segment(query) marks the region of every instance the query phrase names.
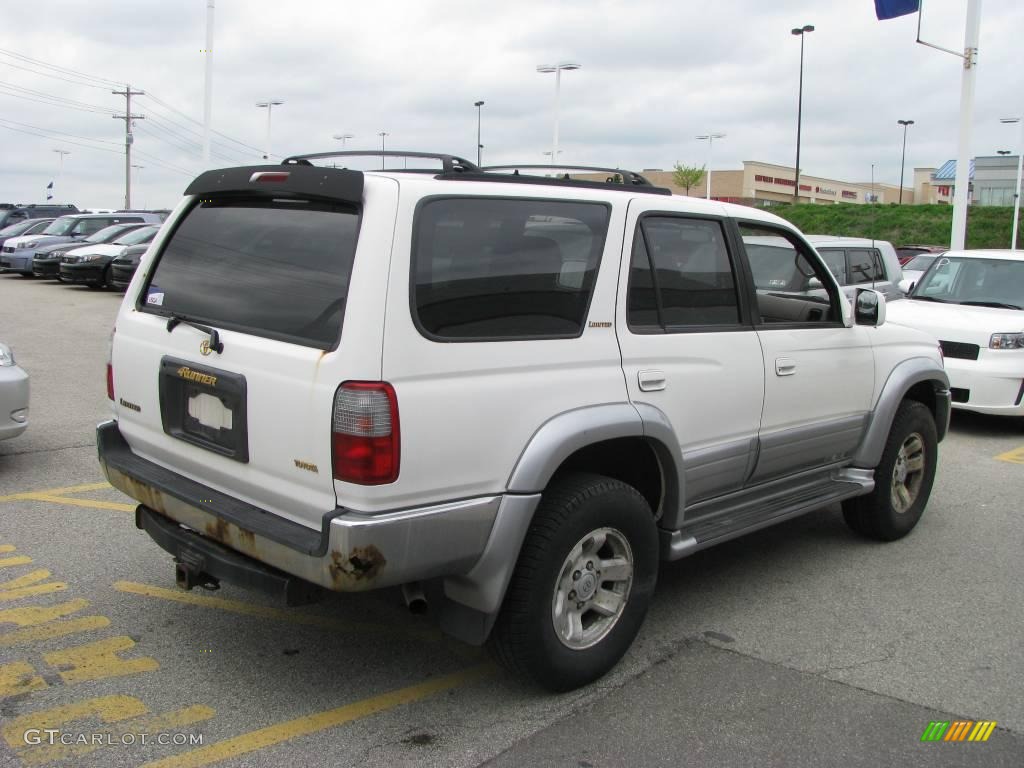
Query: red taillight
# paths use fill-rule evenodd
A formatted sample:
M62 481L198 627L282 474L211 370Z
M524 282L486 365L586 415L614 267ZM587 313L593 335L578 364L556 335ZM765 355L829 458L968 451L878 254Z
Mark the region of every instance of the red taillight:
M335 479L365 485L393 483L398 477L400 460L400 438L397 400L394 388L386 382L346 382L341 385L335 395L332 419L333 474Z
M107 395L110 400L114 401L114 389L113 370L112 363L108 362L106 365L106 377Z

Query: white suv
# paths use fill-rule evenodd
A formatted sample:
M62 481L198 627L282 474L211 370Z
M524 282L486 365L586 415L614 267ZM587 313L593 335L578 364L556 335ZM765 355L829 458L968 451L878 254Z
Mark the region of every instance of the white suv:
M291 605L314 599L321 590L356 591L402 584L411 598L425 594L445 631L470 643L489 643L503 663L554 690L566 690L594 680L614 665L637 634L654 590L658 564L839 501L851 528L874 539L895 540L913 529L928 499L950 408L948 382L935 340L908 328L884 324L885 300L874 290L860 291L852 307L817 254L791 224L760 210L668 194L636 174L613 171L608 183L482 168L452 156L387 152L438 169L361 172L311 164L348 162L347 152L289 158L281 165L212 170L197 178L143 259L118 315L107 382L115 419L98 427L99 456L109 482L140 502L135 523L175 557L177 582L184 588L230 582L276 593ZM820 289L755 288L757 250L744 246L767 236L788 244L790 277L817 278Z

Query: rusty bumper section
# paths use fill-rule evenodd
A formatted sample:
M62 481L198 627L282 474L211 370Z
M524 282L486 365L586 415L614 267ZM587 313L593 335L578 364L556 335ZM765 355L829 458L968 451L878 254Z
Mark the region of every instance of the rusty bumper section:
M379 514L365 514L339 507L324 515L321 531L304 527L192 480L136 455L125 441L115 421L101 423L97 430L98 458L109 483L148 508L140 522L153 519L158 527L142 526L162 546L154 531L180 530L188 535L182 540L194 544L197 540L233 555L244 555L252 566L268 566L285 576L295 577L334 591L360 591L442 576L463 575L471 570L485 549L502 496L494 496ZM230 583L238 583L234 569L222 569L223 575L209 574Z

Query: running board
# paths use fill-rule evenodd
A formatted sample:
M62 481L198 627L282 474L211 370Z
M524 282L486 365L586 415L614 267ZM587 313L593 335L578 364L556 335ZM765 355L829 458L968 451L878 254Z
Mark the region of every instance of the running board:
M869 493L874 489L873 471L846 468L817 483L800 485L792 494L754 497L727 508L711 517L701 517L677 531L661 530L661 559L666 560L677 560L709 547L856 496Z

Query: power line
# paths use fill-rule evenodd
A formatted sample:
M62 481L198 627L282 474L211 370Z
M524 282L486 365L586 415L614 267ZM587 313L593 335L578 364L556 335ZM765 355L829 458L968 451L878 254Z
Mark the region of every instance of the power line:
M198 125L202 125L201 122L191 117L185 113L153 95L152 92L148 92L147 97L173 112ZM221 132L211 129L211 132L223 138L245 147L250 150L261 153L263 150L252 145L247 144Z
M0 118L0 127L9 130L48 139L55 139L57 137L34 131L17 128L4 124L5 123L15 121L9 121L4 118ZM116 154L121 154L121 150L117 149L111 149L85 144L61 137L59 140L63 143L70 144L100 151L110 152ZM47 129L38 129L42 131Z
M77 85L106 91L109 86L104 86L68 78L48 72L25 67L5 61L0 63L5 66L17 69L34 74L53 78Z
M0 91L5 95L45 104L101 114L114 114L115 111L100 106L56 96L6 83L0 81L0 89L8 89L16 92Z
M121 84L116 81L91 75L67 68L41 61L7 49L0 48L0 54L20 60L44 68L70 75L93 81L108 86L120 86Z

